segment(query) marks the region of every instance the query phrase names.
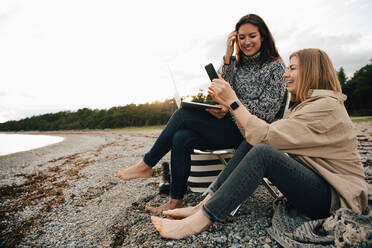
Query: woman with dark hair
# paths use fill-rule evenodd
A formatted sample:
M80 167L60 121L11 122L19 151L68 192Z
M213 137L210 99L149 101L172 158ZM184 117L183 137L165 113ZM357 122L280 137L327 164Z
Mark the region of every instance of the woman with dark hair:
M235 26L235 31L232 32L233 38L234 40L236 35L240 40L240 38L244 39L244 35L241 31L239 36L238 33L241 26L245 24L249 24L253 25L257 27L260 35L261 41L261 46L260 50L261 54L259 61L260 65L263 65L267 61L274 61L281 57L280 56L275 46L275 43L270 31L266 25L260 17L254 14L248 14L250 15L243 16ZM240 42L235 43L237 52L236 59L239 65L240 57L248 54L250 53L244 50L244 44L242 44L242 49L240 49ZM225 56L225 63L230 64L229 59L231 57L231 53L232 52L228 51Z
M117 171L117 177L124 180L152 177L152 169L167 152L171 151L171 170L170 197L167 203L159 207L145 207L149 211L158 213L165 210L177 208L183 205L183 197L187 189L187 180L190 173L190 155L193 149L216 149L237 148L244 139L229 112L228 107L221 105L222 110L207 109L208 112L181 108L174 113L150 150L141 161L129 168ZM284 78L283 80L284 65L277 51L273 38L265 23L259 16L251 14L241 18L233 32L229 34L226 44L226 49L223 64L219 69L219 73L225 80L230 82L240 101L235 104L242 104L253 113L268 122L272 122L280 107L285 91ZM237 57L233 56L235 44Z
M152 222L163 237L173 239L177 239L199 233L209 227L213 221L223 221L225 217L248 197L252 194L264 177L268 178L300 212L314 219L326 217L339 208L348 208L360 214L366 209L368 202L368 191L360 156L357 151L357 139L349 117L343 103L346 98L342 93L338 78L330 59L326 53L318 49L305 49L293 53L290 57L290 63L284 75L288 90L292 95L292 105L284 118L270 124L254 115L243 105L231 111L248 143L253 146L242 160L231 159L212 186L209 193L204 200L194 207L164 211L164 215L171 217L185 218L181 220L169 220L152 216ZM229 84L223 78L214 79L209 89L214 99L224 106L229 106L238 99L236 94Z

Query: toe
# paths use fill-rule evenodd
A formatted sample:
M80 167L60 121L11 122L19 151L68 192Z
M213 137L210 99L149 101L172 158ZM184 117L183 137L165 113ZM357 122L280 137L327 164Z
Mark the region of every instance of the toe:
M160 213L161 212L158 208L149 206L147 206L146 205L145 210L152 213Z
M121 174L123 170L120 170L116 172L116 176L119 178L121 178Z
M116 177L120 178L120 173L119 172L120 171L116 172Z
M165 210L167 211L163 211L162 214L162 215L170 217L172 217L178 214L175 214L173 210Z
M160 218L156 216L151 216L151 221L157 230L158 231L160 232L161 228L161 218Z
M169 215L171 210L166 210L162 212L162 215L167 216Z
M145 206L145 211L152 212L153 208L154 207L149 206Z

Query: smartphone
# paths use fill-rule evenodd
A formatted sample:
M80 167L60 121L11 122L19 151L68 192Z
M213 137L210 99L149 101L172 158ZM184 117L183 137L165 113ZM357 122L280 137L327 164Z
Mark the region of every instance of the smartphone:
M207 65L206 64L205 68L209 77L211 81L214 79L218 78L217 72L216 71L212 63L211 63Z

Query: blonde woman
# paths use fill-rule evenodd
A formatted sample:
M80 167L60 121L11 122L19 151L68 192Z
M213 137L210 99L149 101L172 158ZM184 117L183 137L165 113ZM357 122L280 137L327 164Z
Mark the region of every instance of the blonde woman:
M292 95L292 105L284 119L269 124L250 113L248 109L241 105L232 112L245 138L253 147L240 162L232 159L214 183L207 197L195 207L171 210L162 213L170 217L187 217L181 220L170 220L152 216L152 221L162 237L173 239L178 239L199 233L207 228L215 221L223 221L226 216L255 191L263 177L267 177L299 211L314 219L327 217L333 211L341 207L349 208L359 214L368 206L367 189L364 172L358 152L356 135L353 130L351 121L346 111L343 103L346 98L342 93L338 78L331 61L326 53L318 49L305 49L293 53L290 57L290 63L284 74L288 90ZM226 81L221 78L214 81L209 88L210 92L216 101L225 106L231 106L238 100L235 93Z

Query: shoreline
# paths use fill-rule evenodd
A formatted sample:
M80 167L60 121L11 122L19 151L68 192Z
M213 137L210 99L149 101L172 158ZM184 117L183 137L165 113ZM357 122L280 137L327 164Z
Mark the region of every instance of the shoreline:
M279 247L278 243L271 239L266 230L271 224L272 206L273 198L263 187L259 187L253 195L247 199L234 217L228 217L224 224L216 223L200 234L177 241L162 239L150 222L150 214L143 211L145 204L159 205L167 200L158 195L159 177L155 176L148 179L140 179L127 182L115 178L115 172L136 163L150 147L161 131L124 132L102 131L40 132L53 135L59 134L66 139L62 142L32 150L0 156L0 182L1 202L0 206L1 232L0 247L11 247L47 246L58 247L74 246L87 247L204 247L243 247L252 246ZM359 150L372 178L372 124L363 122L355 124L360 144ZM194 205L203 197L199 193L188 193L185 197L186 205ZM168 153L159 163L170 160ZM155 166L155 175L159 175L160 166Z
M33 150L62 142L64 138L60 136L40 134L36 135L30 134L8 134L0 133L0 156L3 156L15 153ZM33 136L38 136L37 140L35 141Z

